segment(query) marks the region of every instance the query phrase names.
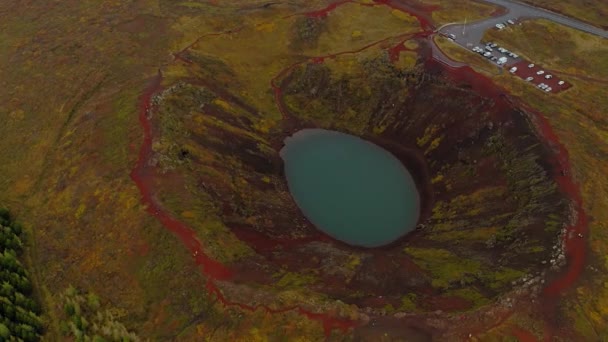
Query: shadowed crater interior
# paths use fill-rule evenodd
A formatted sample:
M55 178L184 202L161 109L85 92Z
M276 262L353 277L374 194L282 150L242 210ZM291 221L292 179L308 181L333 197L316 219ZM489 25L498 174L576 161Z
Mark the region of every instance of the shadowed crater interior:
M559 192L551 175L552 150L537 136L526 114L501 98L477 93L463 79L457 82L439 66L418 62L413 68L397 68L383 52L358 56L345 56L323 63L305 63L293 68L277 81L281 88L280 107L284 108L284 117L271 124L264 109L254 107L244 94L233 89L240 89L228 66L212 56L191 52L191 76L168 79L166 90L155 99L155 160L165 176L158 176L161 198L166 206L184 217L177 208L191 208L201 219L191 221L211 241L221 241L209 248L209 254L236 270L234 283L253 287L264 286L279 290L306 289L328 298L375 310L421 312L434 310L453 311L473 309L489 302L511 289L520 278L545 272L549 265L543 262L555 258L555 246L568 215L568 202ZM371 249L353 246L332 238L315 228L302 213L290 194L280 152L285 138L305 128L322 128L363 138L383 148L397 158L409 172L418 192L420 213L414 231L385 246ZM376 230L376 223L371 220L364 223ZM208 217L218 217L219 224Z

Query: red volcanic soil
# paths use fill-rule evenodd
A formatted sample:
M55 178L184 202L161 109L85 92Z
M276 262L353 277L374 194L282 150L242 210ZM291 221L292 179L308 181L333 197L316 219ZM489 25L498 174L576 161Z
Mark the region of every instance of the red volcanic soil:
M131 173L131 177L141 193L141 199L148 213L158 219L164 227L174 233L191 253L196 263L208 278L207 290L218 298L226 306L236 306L252 312L260 307L270 313L296 311L310 319L321 322L327 335L334 329L345 331L356 326L357 322L337 318L331 314L310 312L298 307L290 307L276 310L263 306L253 306L232 302L223 296L215 281L233 279L234 275L232 270L205 254L203 244L197 239L194 231L184 223L171 216L160 204L155 197L153 179L156 171L149 163L152 153L152 129L148 113L154 109L152 102L154 95L162 91L162 73L159 71L139 98L139 120L144 135L137 162ZM581 233L585 238L587 231L587 217L583 209L579 186L572 180L568 151L560 142L546 118L541 113L527 109L540 134L556 150L556 158L553 162L554 176L562 192L572 199L576 214L574 223L568 227L564 238L567 266L562 274L549 282L543 292L543 298L546 303L556 303L559 295L570 288L580 275L584 265L586 244L586 239L577 237ZM399 1L377 0L374 5L384 5L417 16L424 31L414 34L387 38L356 50L312 58L312 62L321 63L327 58L332 58L344 54L353 54L395 38L404 39L398 44L387 49L392 60L397 60L399 52L406 50L402 42L409 38L429 36L433 27L430 18L430 14L434 8L411 7ZM470 85L476 92L493 99L501 105L508 106L510 101L490 79L475 72L469 67L451 69L429 58L427 62L427 68L441 68L446 70L453 82ZM282 113L286 113L282 100L281 86L277 82L302 62L289 66L280 72L271 82L277 106ZM469 303L448 298L438 298L436 303L438 308L452 307L458 309L466 309ZM310 16L324 16L341 5L352 1L339 1L317 11L305 13ZM525 341L529 340L530 334L520 329L514 329L513 334ZM258 241L255 245L270 248L276 243L289 243L285 241ZM245 240L260 240L260 236L253 236L246 232L234 232ZM175 55L176 59L188 62L183 55L187 49L198 42L198 40ZM558 79L554 78L553 82L557 83Z
M538 340L534 335L527 331L522 329L519 327L513 327L511 331L514 336L521 342L537 342Z

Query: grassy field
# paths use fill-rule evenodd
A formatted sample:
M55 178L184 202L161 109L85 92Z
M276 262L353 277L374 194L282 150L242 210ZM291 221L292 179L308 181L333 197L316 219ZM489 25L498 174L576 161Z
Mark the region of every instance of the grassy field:
M608 28L608 4L603 0L563 0L559 1L545 0L523 0L525 2L570 16L590 23L599 27Z
M581 75L608 82L608 45L604 38L589 34L549 21L541 19L524 21L521 25L509 26L503 30L488 30L483 38L487 41L494 41L508 49L519 53L526 58L547 68L556 70L566 74Z
M62 292L72 284L83 293L93 292L99 296L102 306L111 308L128 329L144 339L161 340L179 339L198 341L205 335L220 339L251 341L266 335L279 336L276 325L300 321L287 329L321 339L324 331L318 322L304 319L295 312L273 315L257 312L242 320L243 311L236 309L227 310L215 301L211 302L205 289L205 280L180 242L146 212L140 201L140 195L129 177L141 140L137 109L138 97L158 68L172 61L172 53L180 51L206 34L244 26L244 36L202 39L194 46L200 50L224 51L226 60L233 62L248 89L247 96L271 119L279 117L271 94L270 79L289 62L301 60L303 56L291 53L285 33L298 18L280 19L286 15L326 7L327 1L313 1L291 6L280 6L270 15L253 2L244 9L242 2L224 3L220 6L201 2L179 3L163 1L143 1L128 3L113 1L96 4L89 2L67 1L56 4L20 4L5 2L0 5L0 84L5 91L0 91L0 202L9 207L31 236L32 247L28 249L38 293L42 293L48 340L63 340L58 321L62 314ZM408 32L416 22L411 17L393 15L388 7L365 8L351 3L336 11L328 21L329 32L319 37L319 45L309 47L305 54L313 56L361 46L387 35ZM258 63L256 58L270 51L274 52L273 64ZM342 20L352 17L357 21Z
M582 279L566 298L562 308L562 315L571 319L579 333L587 340L603 340L607 338L608 326L608 278L604 270L608 269L608 235L606 231L608 218L604 209L608 204L608 181L602 176L608 168L608 122L604 114L608 111L608 103L605 96L606 59L604 55L608 46L598 38L543 21L531 21L500 32L492 30L486 37L542 65L546 65L573 84L572 88L559 94L547 97L533 87L508 74L496 75L487 74L483 65L473 63L473 68L491 77L515 97L545 115L561 141L568 149L575 179L580 184L585 211L592 217L590 227L588 265ZM459 50L448 48L442 50L456 60L470 61L475 55L466 56ZM519 39L525 30L527 38ZM550 32L551 38L546 37L546 32Z
M438 26L445 24L457 22L464 22L466 20L470 22L489 17L499 9L499 7L489 4L472 0L460 0L456 1L444 0L423 0L422 3L439 7L432 13L432 18Z
M30 236L26 259L31 262L35 290L44 304L43 319L47 321L47 340L64 341L59 322L64 315L65 289L73 285L79 293L96 293L101 308L112 311L114 318L142 339L198 341L204 339L242 341L289 340L294 336L307 336L312 340L323 340L324 327L318 320L306 319L296 311L270 314L264 310L250 311L223 305L207 292L207 280L180 241L148 213L130 176L143 137L138 120L138 100L149 80L162 68L167 82L186 77L214 79L260 112L248 117L257 132L270 133L280 118L270 83L277 73L293 63L341 52L356 51L375 42L374 55L400 43L398 36L418 31L418 23L413 17L385 6L342 5L327 16L313 19L297 14L326 7L330 1L308 1L295 4L268 4L258 1L194 1L184 2L143 0L135 2L107 1L102 3L71 1L35 4L12 1L0 2L0 86L0 168L0 203L11 208ZM493 76L517 96L546 113L562 139L570 148L576 178L582 185L587 211L593 216L591 243L593 268L608 269L607 233L608 184L604 176L608 168L605 80L608 74L588 69L592 62L604 66L603 51L593 39L552 27L554 37L569 37L562 46L581 48L575 58L556 49L550 66L563 73L581 73L596 80L572 78L573 87L551 101L507 75ZM206 197L179 195L184 184L177 182L159 188L173 193L163 198L170 211L193 227L215 256L228 262L252 252L233 244L235 237L204 211L209 201ZM608 287L605 276L591 274L567 300L568 313L588 340L597 340L594 331L605 331L608 302ZM440 288L477 269L476 264L465 264L454 272L445 268L459 261L450 251L422 248L408 251L420 260L437 257L440 262L425 265L434 276L447 278L435 282ZM432 16L438 24L486 17L497 9L472 1L429 1L424 3L442 6ZM446 53L492 76L496 68L483 59L438 37L437 42ZM305 280L282 272L282 302L291 304L309 298L288 288ZM363 54L326 63L338 75L351 73L349 67L372 55ZM402 52L398 63L404 72L416 66L417 52ZM186 67L173 55L190 47L180 56L196 58L205 68ZM221 124L207 116L200 119L202 136ZM244 117L229 101L214 99L213 105ZM480 305L486 303L478 292L453 290L453 294L465 295ZM497 275L506 282L521 275L511 269ZM544 52L522 48L522 53L544 59ZM495 231L490 225L474 237L481 240ZM411 297L403 297L403 308L416 307ZM222 175L238 186L248 179ZM405 48L415 48L418 44L409 40ZM213 162L211 152L199 156ZM246 296L237 286L231 291ZM344 338L335 331L332 340ZM243 137L256 133L238 131ZM231 34L208 35L231 30ZM574 64L574 69L559 69Z

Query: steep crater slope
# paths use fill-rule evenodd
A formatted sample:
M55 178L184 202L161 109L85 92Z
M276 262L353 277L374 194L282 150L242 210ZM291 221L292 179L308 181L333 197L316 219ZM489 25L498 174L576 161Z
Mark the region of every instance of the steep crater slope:
M568 204L551 177L552 151L540 140L524 112L510 105L503 97L477 93L462 80L456 80L438 65L412 60L408 63L396 63L384 49L372 49L364 54L343 56L294 65L274 80L276 104L284 116L272 125L263 109L255 107L233 69L219 57L200 52L189 52L185 61L165 81L165 90L155 97L152 118L156 192L161 204L196 229L205 246L205 254L230 268L232 277L220 283L225 295L235 302L276 306L306 303L312 306L337 300L377 313L395 310L407 312L456 311L475 309L507 293L522 282L544 274L549 267L563 262L560 246L562 227L569 221ZM353 134L376 143L396 155L412 173L422 197L422 213L417 230L385 248L363 249L344 245L320 233L303 216L289 194L279 154L284 138L303 128L317 127ZM531 291L539 291L544 278L531 283Z

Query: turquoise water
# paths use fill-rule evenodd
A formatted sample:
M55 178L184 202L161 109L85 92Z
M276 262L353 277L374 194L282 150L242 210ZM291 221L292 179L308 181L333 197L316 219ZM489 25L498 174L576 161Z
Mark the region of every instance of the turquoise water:
M303 213L317 228L336 239L351 245L367 247L378 247L392 242L415 228L419 215L419 195L413 178L400 161L389 152L372 143L354 136L333 131L318 129L304 129L285 140L285 146L280 152L285 164L285 171L290 192Z

